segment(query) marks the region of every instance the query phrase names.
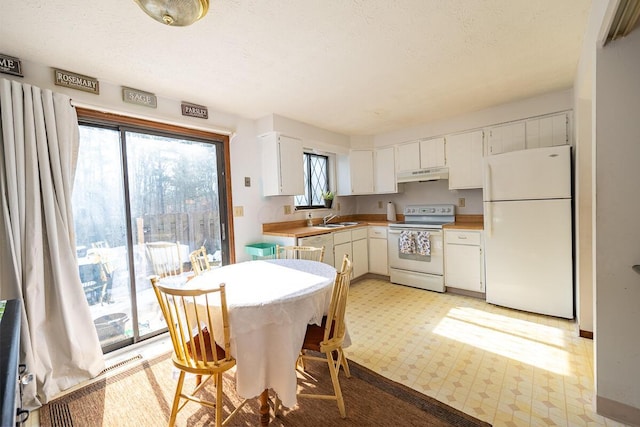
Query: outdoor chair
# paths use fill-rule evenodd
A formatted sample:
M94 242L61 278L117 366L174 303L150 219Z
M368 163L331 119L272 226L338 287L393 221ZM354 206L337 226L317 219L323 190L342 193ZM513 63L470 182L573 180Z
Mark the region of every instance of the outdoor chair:
M162 241L158 242L150 242L146 243L146 250L153 269L154 274L157 275L164 284L173 284L178 285L183 284L193 277L193 273L184 271L179 242L171 242Z

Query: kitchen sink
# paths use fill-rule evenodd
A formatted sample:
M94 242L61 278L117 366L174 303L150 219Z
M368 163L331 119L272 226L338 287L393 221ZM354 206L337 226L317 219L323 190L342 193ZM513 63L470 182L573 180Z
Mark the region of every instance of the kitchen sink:
M340 228L348 226L352 226L360 224L359 222L339 222L339 223L319 224L314 227L325 228Z

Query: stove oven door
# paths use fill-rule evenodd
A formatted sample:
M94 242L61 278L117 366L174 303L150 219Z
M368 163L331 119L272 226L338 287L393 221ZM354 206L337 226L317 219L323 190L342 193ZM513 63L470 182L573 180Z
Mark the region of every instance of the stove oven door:
M441 229L394 228L389 228L388 243L388 251L389 267L396 269L408 271L442 276L444 271L443 250L443 233ZM401 239L401 233L404 231L409 231L413 233L424 232L429 232L430 250L430 255L426 256L415 253L407 253L401 249L400 243Z

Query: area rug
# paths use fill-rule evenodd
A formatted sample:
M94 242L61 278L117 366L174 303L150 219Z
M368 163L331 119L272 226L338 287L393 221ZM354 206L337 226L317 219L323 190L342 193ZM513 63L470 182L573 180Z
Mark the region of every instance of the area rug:
M400 384L385 378L353 361L349 361L352 377L347 379L341 371L340 380L347 411L347 419L341 419L335 401L299 398L297 406L284 410L274 419L272 410L271 426L451 426L468 427L491 426L486 423ZM167 426L177 376L177 372L171 363L170 355L166 354L149 361L136 362L135 366L115 374L106 373L95 382L61 397L40 408L41 427L130 426ZM307 363L305 375L299 374L299 392L322 393L330 392L331 382L326 363ZM214 410L189 402L178 415L176 426L203 426L214 425ZM251 399L228 426L259 426L259 405L257 399ZM229 413L239 402L233 386L233 374L225 376L225 413ZM202 397L213 400L214 387L210 384L202 392ZM187 378L186 387L192 387L194 378Z

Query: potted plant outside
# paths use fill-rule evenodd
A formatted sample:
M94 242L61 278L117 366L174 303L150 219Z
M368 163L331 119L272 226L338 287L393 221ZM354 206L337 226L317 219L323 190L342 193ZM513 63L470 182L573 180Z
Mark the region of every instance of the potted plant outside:
M322 193L322 198L324 202L324 206L327 208L331 208L334 197L334 193L330 191L326 191Z

